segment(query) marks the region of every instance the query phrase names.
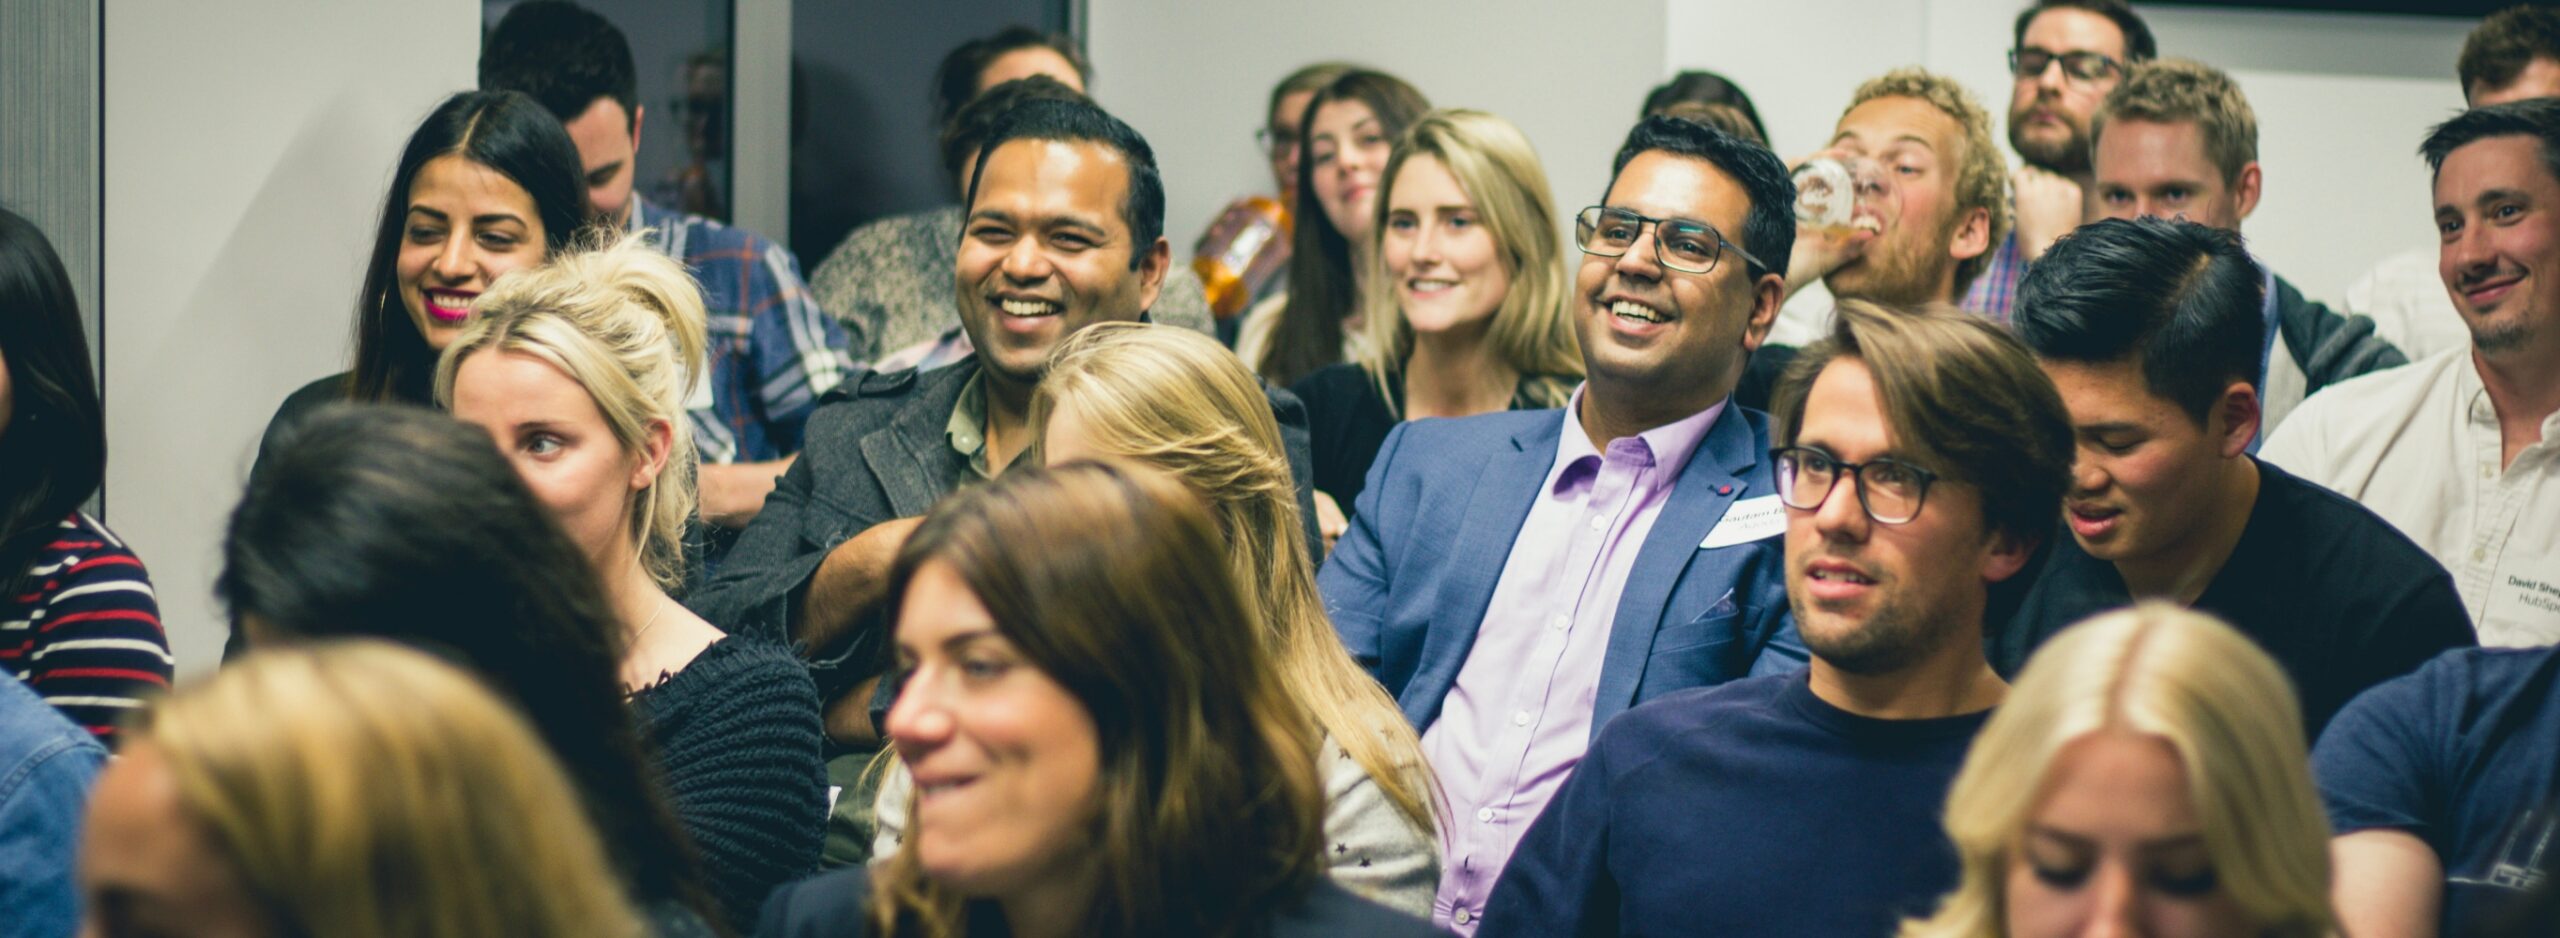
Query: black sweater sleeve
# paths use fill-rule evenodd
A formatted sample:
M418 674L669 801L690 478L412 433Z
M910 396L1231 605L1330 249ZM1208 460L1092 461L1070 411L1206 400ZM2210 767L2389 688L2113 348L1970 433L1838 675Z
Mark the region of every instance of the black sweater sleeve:
M827 807L819 700L808 671L781 645L737 635L711 646L683 671L637 700L645 730L657 749L664 782L675 812L703 863L712 890L733 928L744 930L774 887L814 871L823 837Z

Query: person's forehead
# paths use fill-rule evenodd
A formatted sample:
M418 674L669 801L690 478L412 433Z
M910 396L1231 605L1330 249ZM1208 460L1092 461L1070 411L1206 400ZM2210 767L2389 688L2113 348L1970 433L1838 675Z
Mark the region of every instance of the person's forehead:
M1127 160L1117 150L1097 141L1018 138L1003 142L987 157L979 185L979 202L1003 196L1032 197L1044 205L1062 209L1069 208L1115 218L1128 188Z
M2483 83L2476 83L2466 90L2471 107L2481 107L2540 97L2560 97L2560 60L2542 56L2535 56L2529 60L2511 81L2501 86L2491 87Z
M2127 119L2109 122L2097 142L2095 172L2102 178L2136 175L2171 175L2201 177L2219 175L2206 151L2202 127L2192 120L2162 121Z
M1301 123L1306 105L1316 93L1310 89L1284 93L1277 101L1276 107L1269 116L1270 122L1276 126L1291 128L1297 127Z
M1946 159L1954 159L1961 155L1965 127L1956 118L1925 99L1906 95L1885 95L1861 103L1842 116L1834 140L1853 140L1870 148L1881 149L1908 142L1922 142Z
M1686 218L1709 222L1740 243L1739 229L1750 209L1750 198L1737 180L1707 159L1660 150L1648 150L1632 158L1614 180L1604 200L1607 206L1628 209L1650 216Z
M2520 189L2560 187L2560 179L2555 179L2545 160L2540 140L2530 135L2511 134L2484 138L2462 145L2447 155L2433 185L2438 202L2460 202L2481 191L2492 189Z
M2024 35L2024 44L2057 53L2085 51L2098 52L2120 60L2126 57L2125 37L2120 27L2107 17L2086 9L2059 7L2038 13L2029 23Z

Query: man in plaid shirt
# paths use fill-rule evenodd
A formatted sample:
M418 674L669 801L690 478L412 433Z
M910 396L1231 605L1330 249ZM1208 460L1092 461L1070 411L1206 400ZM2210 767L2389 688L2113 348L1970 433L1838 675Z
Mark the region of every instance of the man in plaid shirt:
M750 522L800 446L803 423L822 395L856 372L842 325L818 308L790 252L755 233L649 203L634 192L635 160L644 110L637 101L635 65L625 36L601 16L563 0L534 0L512 8L485 43L478 70L483 89L526 92L562 121L579 151L589 190L590 207L601 223L623 231L647 233L654 245L684 262L702 286L708 320L709 370L687 400L702 461L699 483L702 519L734 530Z

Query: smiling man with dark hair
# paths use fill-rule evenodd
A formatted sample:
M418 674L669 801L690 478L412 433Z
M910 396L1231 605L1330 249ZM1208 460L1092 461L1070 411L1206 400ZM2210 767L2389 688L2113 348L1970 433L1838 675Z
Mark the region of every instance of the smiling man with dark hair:
M1651 117L1625 138L1601 201L1575 216L1581 257L1569 302L1588 378L1561 410L1521 411L1399 424L1379 449L1353 521L1318 578L1328 610L1348 649L1392 693L1417 729L1450 813L1435 924L1471 935L1517 839L1578 764L1593 733L1629 707L1679 689L1713 685L1764 669L1793 669L1803 656L1788 629L1766 418L1729 397L1778 309L1781 265L1793 239L1792 190L1782 165L1767 149L1684 119Z

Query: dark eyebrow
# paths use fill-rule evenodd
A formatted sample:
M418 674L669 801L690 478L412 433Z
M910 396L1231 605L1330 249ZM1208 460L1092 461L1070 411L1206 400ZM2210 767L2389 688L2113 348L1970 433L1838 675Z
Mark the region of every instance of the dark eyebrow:
M585 178L592 179L599 177L608 177L617 172L625 165L624 161L617 160L586 171Z
M473 217L473 223L481 225L486 225L499 222L512 222L523 225L524 220L520 217L511 213L488 213L479 215Z
M958 651L984 640L1002 637L993 625L970 630L945 638L939 645L946 651ZM915 650L911 644L899 640L896 644L896 651L907 659L915 658Z
M2142 428L2135 424L2128 422L2109 422L2082 426L2077 429L2081 435L2090 436L2129 432L2139 432Z
M408 207L408 214L424 214L438 220L449 220L448 216L439 210L421 205L412 205Z

